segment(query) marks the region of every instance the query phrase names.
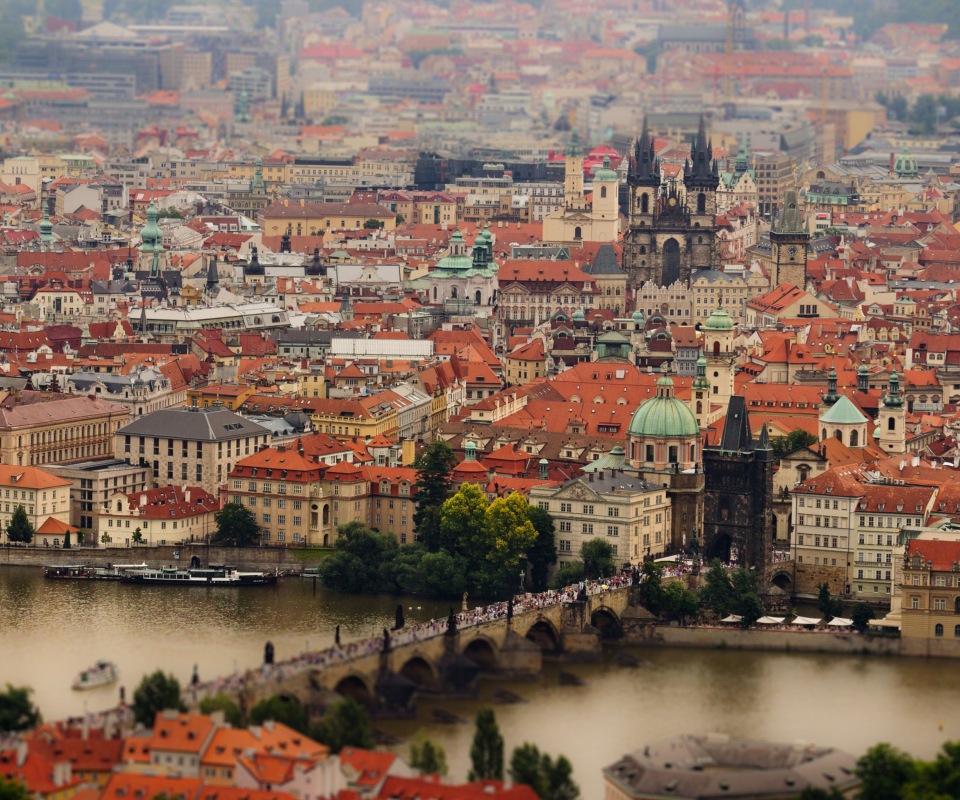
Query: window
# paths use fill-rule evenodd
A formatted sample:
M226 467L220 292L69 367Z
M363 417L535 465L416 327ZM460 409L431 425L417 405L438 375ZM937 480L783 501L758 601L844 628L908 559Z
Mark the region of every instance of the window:
M946 603L945 599L941 598L935 598L934 603L934 609L938 611L946 611Z
M943 625L938 623L935 627L935 637L942 637L944 630Z

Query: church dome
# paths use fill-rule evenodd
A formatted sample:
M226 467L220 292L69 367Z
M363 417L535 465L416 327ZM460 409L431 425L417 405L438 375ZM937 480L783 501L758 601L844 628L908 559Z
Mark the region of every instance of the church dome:
M896 158L894 165L894 173L899 177L915 177L919 176L919 168L916 160L910 153L905 145L903 150Z
M718 306L711 314L705 326L706 330L726 331L733 330L734 324L728 313L723 308Z
M259 261L257 247L252 247L252 254L250 259L247 264L243 266L243 276L265 276L265 271L263 266Z
M673 381L665 375L657 381L658 392L657 397L644 401L634 414L628 429L628 435L643 438L686 438L699 436L699 427L695 416L686 404L673 396Z
M609 156L605 156L603 162L603 167L594 176L593 181L603 181L614 182L618 181L618 174L610 168L610 161Z
M634 323L644 324L645 322L644 316L641 310L637 309L637 310L633 312L632 318L631 318Z
M585 316L582 310L579 309L573 312L572 318L574 322L585 321Z

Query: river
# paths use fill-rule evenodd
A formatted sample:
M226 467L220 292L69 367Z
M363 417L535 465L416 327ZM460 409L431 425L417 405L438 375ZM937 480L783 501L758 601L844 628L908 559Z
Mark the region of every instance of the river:
M960 739L960 686L954 679L955 661L657 649L630 650L650 663L649 669L620 668L610 652L601 664L563 666L587 679L584 687L559 686L556 666L548 665L542 681L523 683L484 682L481 701L503 687L529 700L525 704L495 706L508 751L528 740L551 754L564 753L572 760L584 798L602 797L600 768L644 744L685 732L717 732L782 741L800 740L839 746L857 755L876 741L889 741L918 756L931 757L945 739ZM39 568L0 566L0 684L30 685L43 714L50 719L111 707L117 700L116 686L80 694L68 688L77 671L103 657L117 662L129 697L142 675L161 666L186 683L196 663L202 678L259 665L266 640L273 642L278 660L332 642L337 623L344 639L372 634L393 623L397 599L389 596L342 596L313 588L311 580L285 579L277 589L219 589L137 586L116 583L44 580ZM431 722L430 709L437 705L472 720L479 701L423 701L418 720L382 720L376 724L389 733L408 738L421 726L446 748L452 777L466 777L473 725L439 725ZM402 599L407 620L446 616L448 604Z

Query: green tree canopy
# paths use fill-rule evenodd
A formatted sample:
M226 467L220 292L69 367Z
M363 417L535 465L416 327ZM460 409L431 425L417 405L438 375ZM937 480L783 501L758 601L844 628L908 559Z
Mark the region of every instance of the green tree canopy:
M25 687L15 687L8 683L5 692L0 692L0 733L4 734L32 729L40 723L41 717L39 712L30 699L32 689Z
M384 223L380 220L371 218L364 221L363 225L363 229L370 230L376 230L384 228Z
M536 539L527 552L527 562L529 566L533 591L539 592L547 589L547 580L550 567L557 563L557 558L554 521L549 512L536 506L528 505L527 516L537 533Z
M217 711L222 711L226 722L235 728L239 728L244 727L244 716L239 706L229 696L219 693L210 697L205 697L200 703L199 707L200 713L209 715Z
M151 674L144 676L134 694L133 701L133 709L135 721L147 727L153 726L157 713L169 709L185 712L187 709L181 699L181 688L179 682L173 675L158 670Z
M488 707L483 707L478 710L476 720L476 730L470 752L472 766L468 776L468 781L483 780L503 780L504 770L504 743L498 727L493 709Z
M666 612L670 619L675 620L683 624L687 618L696 617L699 607L699 600L697 594L689 590L680 581L672 581L665 586L664 595Z
M725 617L730 613L735 601L732 583L727 571L719 559L714 559L705 575L700 591L700 601L703 606L712 610L721 618Z
M10 520L7 526L7 533L8 541L29 544L32 542L35 532L33 527L27 515L26 508L22 505L17 505L14 510Z
M665 591L662 583L663 571L662 566L649 560L641 566L641 574L638 589L641 605L657 617L665 610Z
M853 606L851 613L851 620L855 629L862 633L866 631L870 621L875 618L875 613L871 606L865 603L859 602Z
M354 747L366 749L372 749L374 745L368 712L361 704L351 697L347 697L330 707L317 727L313 730L313 738L329 747L335 754L345 747Z
M541 800L575 800L579 795L579 787L572 780L572 766L567 758L561 755L554 762L548 754L542 754L535 745L525 742L522 746L515 748L512 754L509 769L510 778L514 784L530 786Z
M359 520L339 526L333 554L322 562L319 575L324 586L337 591L357 593L364 592L397 592L397 577L393 562L399 551L399 545L394 534L374 532Z
M901 800L903 787L916 777L916 767L912 758L907 754L885 743L880 743L871 748L858 760L856 772L861 781L859 797L865 800Z
M410 766L422 775L430 775L434 774L443 776L447 774L448 770L445 751L442 746L431 741L421 729L417 734L411 744L410 755Z
M475 569L487 552L484 540L484 525L489 505L486 497L478 485L466 482L460 487L459 491L443 503L440 524L440 546L449 551L459 553L467 557L471 568Z
M307 713L297 698L290 695L274 695L259 702L249 711L249 723L253 725L261 725L267 721L279 722L305 735L309 735L310 729Z
M34 795L27 789L26 785L19 781L15 780L10 780L0 777L0 800L33 800Z
M493 566L495 570L515 576L519 572L520 559L534 543L538 534L528 517L529 504L524 496L517 491L506 497L499 497L490 504L484 519L484 538L488 548L487 559Z
M771 442L771 448L773 452L776 463L779 463L782 457L791 453L803 447L812 445L817 443L818 439L801 428L796 428L786 435L773 438Z
M843 601L838 598L834 599L831 595L828 583L819 584L818 591L818 609L824 618L828 623L832 618L840 615L843 610Z
M565 562L555 573L552 586L555 590L560 590L572 585L577 584L584 580L585 576L584 566L583 562L579 560Z
M413 463L416 473L416 494L418 507L414 514L414 525L419 537L432 552L440 549L440 521L439 510L451 494L451 474L458 461L455 453L447 443L438 439L417 454Z
M584 566L585 575L589 579L595 579L603 577L611 577L616 575L617 570L612 547L605 539L595 538L581 544L580 556Z
M228 503L220 510L215 513L216 530L213 537L214 543L238 546L251 546L259 544L262 540L262 531L257 521L256 514L246 507L236 503Z

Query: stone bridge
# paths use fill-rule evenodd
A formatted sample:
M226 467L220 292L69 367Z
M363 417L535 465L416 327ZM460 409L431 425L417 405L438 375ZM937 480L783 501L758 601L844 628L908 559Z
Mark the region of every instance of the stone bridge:
M277 694L295 695L309 710L320 709L339 697L353 697L371 710L388 713L406 711L417 694L454 695L474 692L480 677L531 678L540 674L544 657L573 660L592 660L600 657L602 640L635 633L650 617L631 602L633 590L625 586L591 595L584 601L558 603L541 608L515 612L511 620L500 618L460 628L454 633L393 645L388 653L376 652L327 666L319 666L244 689L240 693L241 704L249 708L262 699Z

